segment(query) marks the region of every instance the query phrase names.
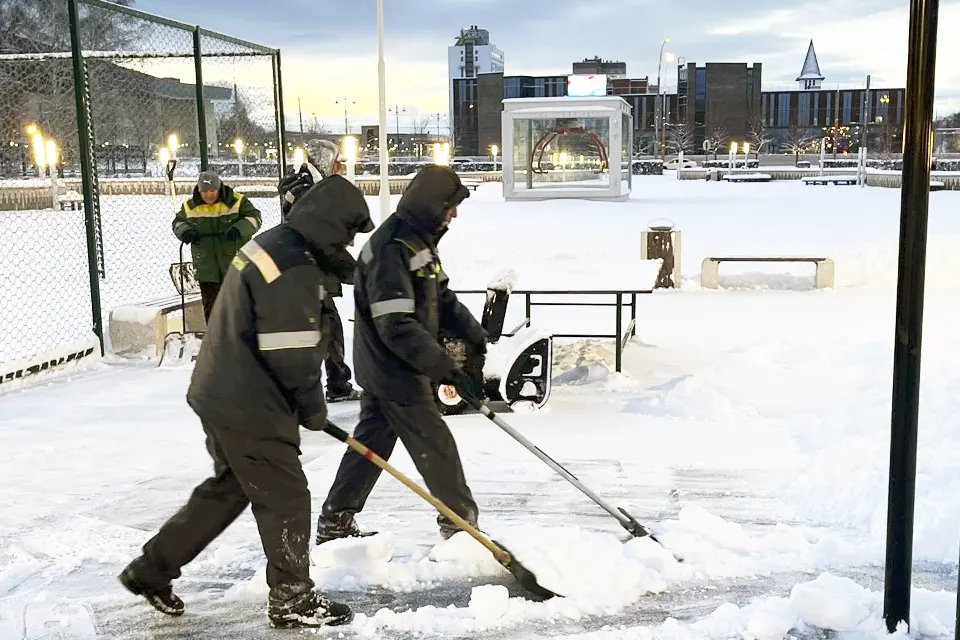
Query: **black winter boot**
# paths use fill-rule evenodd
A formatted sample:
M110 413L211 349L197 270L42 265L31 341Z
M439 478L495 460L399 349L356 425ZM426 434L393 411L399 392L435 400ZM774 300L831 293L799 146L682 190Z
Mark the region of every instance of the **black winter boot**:
M345 604L331 601L316 591L311 591L283 602L277 602L271 599L268 608L268 615L271 627L280 629L299 628L312 628L341 625L349 622L353 619L354 615L350 607Z
M317 529L316 544L320 545L331 540L350 537L368 537L376 534L376 531L368 532L362 532L356 524L353 514L348 512L344 512L328 515L323 513L319 516Z
M133 594L144 597L158 612L173 616L179 616L183 614L185 609L184 603L178 596L173 593L172 587L169 583L161 588L152 587L145 581L140 568L144 561L143 559L137 559L125 568L118 578L122 585Z
M348 384L346 387L340 388L328 388L326 392L326 403L334 403L348 401L356 401L360 399L361 392L357 390Z
M437 522L439 526L441 537L445 540L447 540L457 533L463 530L451 520L440 514L437 518ZM475 528L477 528L477 518L466 518L467 522Z

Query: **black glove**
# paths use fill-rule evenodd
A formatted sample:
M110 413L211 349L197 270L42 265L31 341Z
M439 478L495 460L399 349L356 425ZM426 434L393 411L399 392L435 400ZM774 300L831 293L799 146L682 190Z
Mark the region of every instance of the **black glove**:
M486 335L483 335L478 342L474 342L471 346L475 354L484 355L487 353L487 340Z
M463 398L479 401L481 397L481 390L477 380L464 371L458 364L454 369L440 380L441 384L454 386Z
M195 242L199 237L197 231L191 228L189 228L181 234L181 241L187 244L191 244Z
M303 424L304 428L313 431L326 431L328 426L328 421L326 412L324 411L307 419Z
M225 236L228 241L236 242L240 241L241 237L241 232L235 227L230 227L226 232Z

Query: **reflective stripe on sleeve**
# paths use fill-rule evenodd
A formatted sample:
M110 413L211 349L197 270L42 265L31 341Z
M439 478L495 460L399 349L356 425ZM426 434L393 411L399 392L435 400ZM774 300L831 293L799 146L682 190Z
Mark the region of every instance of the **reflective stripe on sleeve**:
M302 348L314 347L318 345L321 339L320 331L314 330L306 331L284 332L257 334L258 346L261 351Z
M375 318L390 314L404 313L407 314L414 313L415 307L413 299L401 298L378 302L370 304L371 316Z
M271 256L254 240L251 240L240 249L258 269L266 282L270 283L280 277L280 271Z

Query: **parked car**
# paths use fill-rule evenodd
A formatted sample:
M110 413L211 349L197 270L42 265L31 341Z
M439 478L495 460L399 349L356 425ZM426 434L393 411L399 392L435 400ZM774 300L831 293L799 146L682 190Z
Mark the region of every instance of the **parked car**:
M670 169L675 170L680 167L680 161L678 156L667 161L663 165L665 169ZM682 165L683 168L693 168L699 166L698 162L692 160L684 159Z

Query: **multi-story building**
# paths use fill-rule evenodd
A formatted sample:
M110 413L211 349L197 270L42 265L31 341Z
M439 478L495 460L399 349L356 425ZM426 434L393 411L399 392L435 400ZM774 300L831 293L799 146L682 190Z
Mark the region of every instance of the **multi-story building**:
M488 30L480 29L476 24L467 29L462 29L456 38L454 45L448 47L448 81L450 89L449 104L450 121L453 123L454 101L453 80L468 79L476 78L479 74L498 73L504 73L504 54L501 50L491 43Z
M855 150L862 143L883 152L898 147L903 123L903 88L823 88L823 76L811 41L795 88L762 91L762 63L710 62L700 65L680 59L677 68L677 91L659 94L647 79L607 78L607 94L619 95L631 105L634 121L635 153L654 153L661 143L664 153L675 153L681 148L688 153L701 153L706 141L723 152L731 141L748 142L765 152L784 152L825 139L827 148L840 152ZM480 73L474 78L455 79L451 82L453 138L457 155L487 155L492 144L500 145L502 102L503 98L567 96L568 76L505 76L501 73ZM574 64L574 71L604 71L595 65L612 64L598 58ZM655 126L658 112L663 126Z
M824 79L811 40L801 73L797 78L798 88L791 90L773 90L762 92L762 117L753 127L755 134L762 133L772 149L798 148L820 139L825 139L826 148L840 152L851 151L864 144L881 152L889 152L902 143L904 88L841 88L825 89L821 84Z
M627 72L626 63L618 61L612 61L602 60L598 55L591 59L586 58L582 61L573 63L572 68L573 75L587 75L592 74L605 75L610 79L623 79L627 78Z
M487 155L492 144L500 146L502 102L505 98L552 97L567 95L567 75L545 76L505 76L501 73L479 74L476 78L456 79L452 81L452 92L454 96L452 123L455 153L462 156Z

